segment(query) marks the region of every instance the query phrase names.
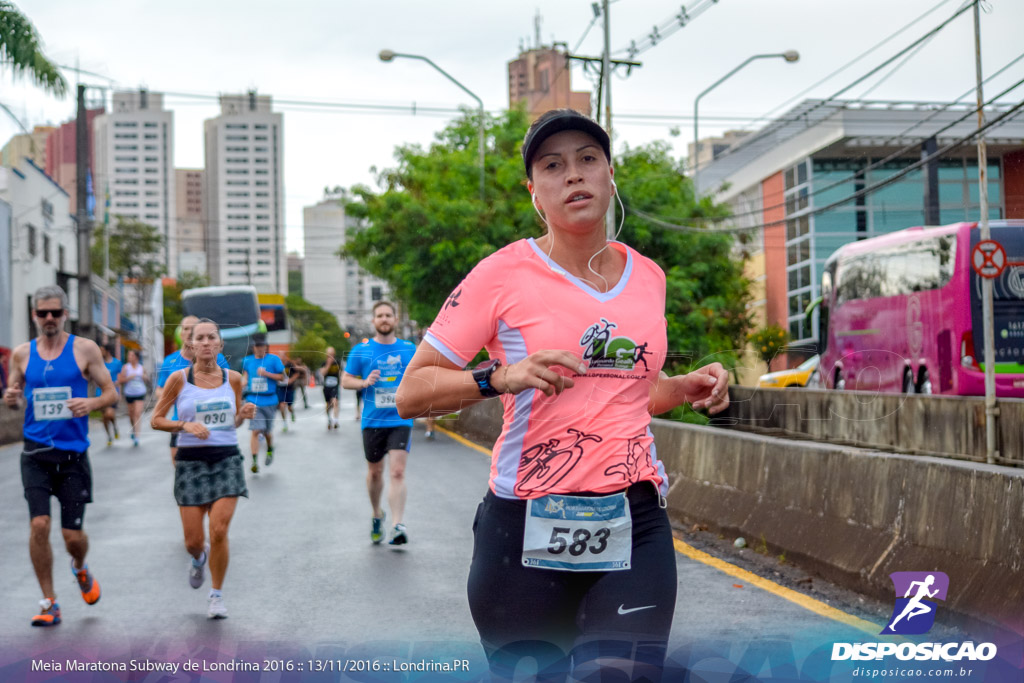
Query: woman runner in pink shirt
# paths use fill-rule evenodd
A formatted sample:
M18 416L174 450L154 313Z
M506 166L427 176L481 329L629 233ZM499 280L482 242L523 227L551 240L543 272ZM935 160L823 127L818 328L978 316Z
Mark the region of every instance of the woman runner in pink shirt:
M676 599L676 559L664 499L669 486L649 429L650 417L687 402L716 414L728 405L727 373L718 362L671 379L661 371L667 352L664 272L653 262L620 242L606 240L604 219L615 188L608 135L592 120L574 111L560 108L543 114L529 129L521 149L533 203L549 229L543 237L518 241L482 260L452 293L410 363L396 397L402 418L445 414L496 395L504 403L504 428L493 450L489 489L474 519L474 550L468 585L470 608L495 678L511 678L521 656L536 658L542 680L562 680L571 672L578 680L613 667L632 679L660 677ZM491 358L470 372L462 369L484 347Z

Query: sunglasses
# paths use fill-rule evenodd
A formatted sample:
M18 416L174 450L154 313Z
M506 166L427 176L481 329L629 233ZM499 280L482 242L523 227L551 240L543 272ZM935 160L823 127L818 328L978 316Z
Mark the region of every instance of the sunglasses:
M49 310L37 309L35 311L35 317L42 319L46 319L47 317L51 317L55 319L59 318L65 313L63 308L58 309L47 309Z

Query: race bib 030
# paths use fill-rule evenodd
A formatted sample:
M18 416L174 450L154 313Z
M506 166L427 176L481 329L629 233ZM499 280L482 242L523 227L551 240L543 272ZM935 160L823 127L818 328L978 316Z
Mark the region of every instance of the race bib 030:
M195 403L195 421L211 430L234 430L234 412L230 402L220 399Z

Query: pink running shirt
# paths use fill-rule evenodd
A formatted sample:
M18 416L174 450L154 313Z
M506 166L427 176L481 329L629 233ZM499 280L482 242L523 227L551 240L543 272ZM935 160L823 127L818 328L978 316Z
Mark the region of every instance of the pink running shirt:
M508 499L529 499L551 494L618 492L639 481L652 481L665 496L668 487L664 468L656 456L648 409L650 389L664 363L667 350L665 310L665 275L658 265L622 243L613 242L610 246L626 255L626 266L618 284L605 294L564 271L540 249L532 238L513 243L481 261L452 293L424 338L454 364L465 367L482 347L505 364L519 362L532 353L547 349L567 349L590 367L583 376L558 366L552 370L572 377L575 386L549 398L535 389L500 397L504 405L504 425L492 453L490 487L497 496Z

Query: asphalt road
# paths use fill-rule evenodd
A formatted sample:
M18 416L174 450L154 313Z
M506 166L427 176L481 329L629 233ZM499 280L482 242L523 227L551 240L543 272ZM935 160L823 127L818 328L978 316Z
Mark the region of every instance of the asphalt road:
M103 590L102 600L90 607L79 598L60 535L58 510L52 534L55 580L64 623L48 630L29 627L41 595L27 554L28 514L20 483L19 444L0 448L0 567L6 588L0 610L0 680L23 680L32 660L82 658L92 661L120 661L140 657L162 661L280 657L291 662L359 657L468 658L477 675L483 670L482 655L466 601L465 584L472 547L471 522L487 485L488 457L442 433L428 442L419 423L414 431L407 472L408 496L406 519L410 543L402 549L370 544L370 510L365 487L365 462L350 392L344 392L341 428L328 432L318 391L310 409L297 408L297 419L284 434L277 419L275 462L256 476L246 471L250 496L240 501L230 531L231 561L223 590L231 618L216 622L206 619L207 583L200 591L189 588L179 514L172 495L173 473L165 434L143 427L140 447L132 448L123 418L121 439L108 449L98 423L92 427L94 502L88 507L84 524L92 545L87 559ZM782 646L783 658L802 659L816 642L865 639L864 633L678 553L679 592L670 650L679 660L737 662L759 647ZM243 452L248 454L248 431L239 430ZM323 680L349 680L336 672ZM211 680L229 680L218 673Z

